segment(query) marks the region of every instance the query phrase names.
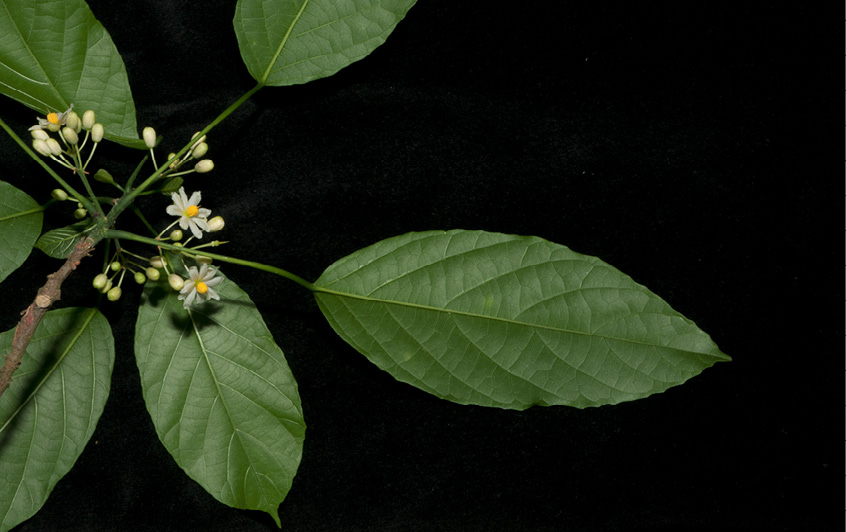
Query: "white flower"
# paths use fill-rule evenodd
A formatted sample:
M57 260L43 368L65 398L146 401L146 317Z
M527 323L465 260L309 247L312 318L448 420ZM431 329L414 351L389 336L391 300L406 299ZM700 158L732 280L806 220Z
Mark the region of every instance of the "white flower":
M202 238L202 231L209 231L207 217L211 214L211 210L198 207L201 200L201 193L198 191L193 193L189 199L182 186L179 191L171 194L174 204L167 207L166 212L171 215L181 217L178 221L180 226L183 230L190 229L194 236L199 239Z
M37 129L47 129L51 131L57 131L66 124L67 117L74 107L72 103L67 110L61 113L50 112L46 118L37 117L38 124L28 129L31 131Z
M185 283L178 297L179 300L184 300L183 306L187 310L198 298L202 302L210 299L219 300L220 296L213 288L223 281L223 277L216 277L218 270L203 263L199 270L194 266L190 267L188 274L189 278Z

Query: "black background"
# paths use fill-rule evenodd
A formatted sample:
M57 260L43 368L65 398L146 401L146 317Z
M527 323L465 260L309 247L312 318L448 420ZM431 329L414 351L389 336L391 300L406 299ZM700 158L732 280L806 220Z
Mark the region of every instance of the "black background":
M302 465L280 513L285 531L384 531L841 530L840 377L840 224L839 149L839 13L816 13L799 3L725 2L577 3L553 1L502 2L423 0L372 55L329 78L302 86L264 89L209 135L214 172L188 179L187 188L203 190L203 205L226 218L227 254L281 266L314 281L331 262L381 239L415 230L462 228L537 235L607 261L647 286L706 331L734 361L711 368L688 383L643 400L600 409L534 408L520 412L454 405L392 380L333 334L307 291L281 278L230 265L224 271L252 296L298 380L308 429ZM116 335L117 357L109 400L92 440L40 512L18 530L272 530L273 522L266 514L227 508L186 477L162 447L144 407L132 349L138 292L128 287L121 302L104 307ZM124 56L136 104L139 128L151 124L165 137L161 152L173 150L255 84L241 62L231 22L235 1L91 0L90 5ZM37 252L0 287L0 330L11 329L46 274L60 265ZM8 139L0 140L0 176L43 202L51 185ZM91 305L98 258L86 262L65 286L62 305ZM136 163L136 154L105 145L97 162L124 176ZM24 134L36 113L4 98L2 116ZM140 204L158 227L168 222L163 198L146 198ZM70 207L47 217L52 227L69 224Z

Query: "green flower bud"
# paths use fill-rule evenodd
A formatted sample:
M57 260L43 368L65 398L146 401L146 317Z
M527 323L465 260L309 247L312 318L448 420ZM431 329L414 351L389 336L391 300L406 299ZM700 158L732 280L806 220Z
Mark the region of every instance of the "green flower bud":
M74 130L75 133L78 133L81 129L82 126L80 118L76 112L72 111L66 116L66 126Z
M151 149L156 146L156 134L155 130L151 127L145 127L142 132L142 136L146 146Z
M197 139L192 146L192 149L198 145L199 144L205 142L206 138L206 136L204 135L198 138L197 138L200 134L199 130L193 134L191 138L192 140Z
M113 284L111 279L108 279L106 283L103 287L99 289L100 292L105 294L106 293L111 289Z
M68 195L64 190L60 189L54 189L51 193L51 197L56 200L59 201L64 201L68 199Z
M58 156L62 151L61 147L56 139L52 138L48 138L45 142L50 151L51 155Z
M83 113L82 119L82 127L87 130L91 130L96 122L96 116L94 110L88 110Z
M156 281L160 278L160 274L159 270L151 266L151 267L146 268L145 273L146 271L146 277L152 281Z
M76 132L72 127L66 126L61 131L62 136L68 144L72 145L76 145L78 142L78 136Z
M197 255L196 254L195 259L198 264L205 264L209 265L212 264L213 260L212 258L207 256L201 255Z
M183 233L182 231L177 229L171 232L170 235L171 240L178 242L179 241L183 238Z
M107 275L103 273L96 275L92 283L93 287L99 290L105 287L109 280Z
M33 139L47 140L46 139L50 137L49 136L47 132L42 129L38 128L31 130L31 135Z
M180 291L184 286L184 279L177 274L174 273L169 275L168 279L169 285L176 291Z
M51 151L45 140L39 139L34 139L32 145L33 149L38 153L43 156L48 157L52 155Z
M122 289L118 286L108 290L107 297L108 300L112 301L116 301L121 297L122 293Z
M200 159L207 153L208 149L208 143L202 142L193 147L191 153L192 157L196 159Z
M134 281L138 284L143 284L146 282L147 278L145 274L141 272L136 272L134 275ZM158 274L158 270L153 270L156 271Z
M112 176L106 169L100 169L93 175L93 179L97 181L109 184L114 184L115 182Z
M87 210L83 208L79 208L81 209L76 209L73 214L74 218L78 220L81 220L87 216Z
M150 263L152 267L159 269L165 267L163 266L167 265L167 261L165 257L161 256L155 256L150 259Z
M103 139L104 133L104 129L103 125L99 123L95 123L92 127L91 132L91 137L93 142L98 143Z
M216 216L207 221L210 232L214 232L222 230L224 228L225 222L222 216Z
M214 168L214 164L212 160L208 159L203 159L196 164L194 168L197 173L206 173L210 171Z
M114 272L116 272L120 270L121 268L121 263L117 261L115 261L110 264L110 269Z

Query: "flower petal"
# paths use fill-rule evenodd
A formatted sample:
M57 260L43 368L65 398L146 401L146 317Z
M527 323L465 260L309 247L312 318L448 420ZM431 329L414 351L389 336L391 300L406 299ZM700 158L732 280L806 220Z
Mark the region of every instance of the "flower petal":
M186 220L186 224L190 229L195 238L202 239L203 233L194 219L182 218ZM182 220L180 220L180 225L182 225ZM185 228L183 225L183 229Z
M191 306L196 298L197 294L197 290L196 292L195 286L192 285L192 289L185 298L183 305L184 308L187 309Z

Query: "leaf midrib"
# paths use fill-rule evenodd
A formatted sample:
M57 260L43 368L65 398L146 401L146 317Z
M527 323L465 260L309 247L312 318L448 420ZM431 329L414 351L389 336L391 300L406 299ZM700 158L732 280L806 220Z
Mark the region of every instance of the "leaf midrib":
M207 349L201 335L192 311L187 310L192 326L208 369L215 386L218 396L225 409L227 417L232 428L233 437L237 439L249 462L249 466L245 472L245 475L252 466L255 461L248 450L249 446L244 444L241 434L248 434L239 428L230 410L229 406L221 388L225 384L221 383L216 375L209 356L210 350ZM261 483L256 483L262 493L262 498L266 501L273 499L267 495ZM227 470L227 483L229 473Z
M67 355L80 338L82 334L89 326L97 312L97 309L90 309L91 311L83 324L79 328L76 335L72 338L66 348L49 370L45 374L38 384L26 398L11 415L7 421L0 428L0 434L8 425L20 412L36 395L41 388L59 367ZM40 341L53 335L49 336L37 338Z
M27 43L22 34L16 20L11 13L6 2L3 2L3 6L7 13L12 24L15 29L20 40L25 46L25 48L43 74L47 82L41 84L49 86L49 88L62 103L67 107L67 103L61 95L36 56L32 51L31 47ZM31 94L23 93L34 100L41 101ZM38 16L35 13L33 17Z
M458 310L447 309L423 304L392 300L374 298L366 296L333 290L315 285L314 292L342 298L347 298L374 303L378 303L401 306L409 308L462 316L479 319L484 319L509 324L592 338L597 338L649 347L658 347L686 353L693 353L699 355L705 355L720 359L723 358L712 354L685 350L670 346L642 342L634 340L574 330L546 325L529 323L524 321Z
M310 0L304 0L303 4L295 17L291 23L279 46L270 61L260 81L260 85L265 85L269 76L272 72L273 67L281 54L282 51L291 35L294 28L301 18L304 11Z

